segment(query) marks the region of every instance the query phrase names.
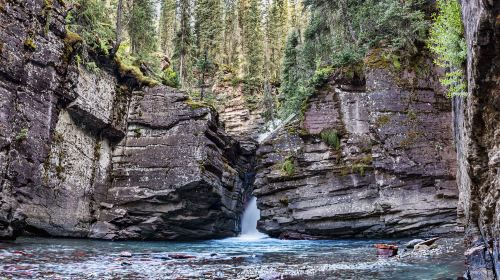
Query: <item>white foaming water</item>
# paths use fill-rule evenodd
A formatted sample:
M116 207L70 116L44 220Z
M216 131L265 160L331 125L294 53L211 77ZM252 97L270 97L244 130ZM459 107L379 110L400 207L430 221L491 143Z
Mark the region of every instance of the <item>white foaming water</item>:
M259 144L261 144L265 142L269 139L276 133L279 131L296 117L296 114L292 114L283 120L279 119L274 120L269 122L264 125L264 131L258 135L257 140Z
M237 238L244 240L255 240L264 238L268 237L266 234L262 233L257 230L257 223L260 217L260 211L257 207L256 197L252 197L244 212L242 219L242 230L240 236Z

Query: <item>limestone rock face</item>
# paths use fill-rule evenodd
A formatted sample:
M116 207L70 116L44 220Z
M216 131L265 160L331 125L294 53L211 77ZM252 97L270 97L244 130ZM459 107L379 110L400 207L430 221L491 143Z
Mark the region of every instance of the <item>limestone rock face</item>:
M165 87L133 91L127 85L139 83L117 78L117 68L110 63L94 74L75 64L64 25L65 8L60 5L61 1L51 1L51 7L44 0L1 1L0 18L0 238L13 238L24 233L39 235L104 238L157 239L185 239L233 236L239 231L239 217L253 177L247 174L252 165L253 150L241 151L239 144L220 129L216 113L207 108L191 107L184 93Z
M500 279L500 273L500 156L500 1L483 1L476 0L472 1L462 1L462 12L468 49L467 69L468 87L468 96L464 98L454 98L454 123L458 160L458 180L460 191L460 212L466 225L466 244L469 249L466 254L469 269L468 274L471 279Z
M157 87L136 93L129 107L127 136L119 143L113 154L113 181L107 195L106 203L93 229L92 236L102 238L125 239L200 239L233 236L239 232L239 221L248 183L244 176L244 158L239 158L239 144L223 132L218 126L216 114L206 107L192 109L185 94L163 87Z
M291 125L273 139L261 145L257 152L258 162L255 189L261 211L260 229L273 236L287 236L295 234L313 235L319 238L424 235L447 233L456 231L456 208L458 192L455 180L455 156L451 123L451 104L439 90L433 90L437 85L437 80L430 75L422 77L408 70L400 74L405 80L397 80L388 70L373 68L366 71L366 89L343 85L332 81L309 101L302 127ZM336 136L340 139L339 145L332 141ZM358 90L348 92L345 88Z

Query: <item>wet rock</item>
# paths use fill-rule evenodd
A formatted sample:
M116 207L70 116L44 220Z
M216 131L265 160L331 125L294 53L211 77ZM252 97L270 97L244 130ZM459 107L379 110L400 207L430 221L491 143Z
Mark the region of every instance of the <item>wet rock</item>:
M122 257L132 257L132 253L128 251L123 251L122 253L121 251L119 255Z
M197 257L195 256L184 254L169 254L168 257L174 259L193 259Z
M437 238L433 238L420 242L417 244L415 245L423 245L432 246L438 239L439 241L439 237L435 237Z
M311 240L326 239L325 237L308 235L309 234L305 234L294 232L284 232L280 234L279 239L288 240Z
M422 242L424 242L424 240L422 239L414 239L410 241L405 244L405 247L408 248L414 248L414 246Z
M379 256L388 257L392 257L397 255L398 253L398 246L386 244L375 244L375 248L377 248L377 255Z
M414 251L425 251L430 249L432 248L428 245L422 244L418 244L414 246Z

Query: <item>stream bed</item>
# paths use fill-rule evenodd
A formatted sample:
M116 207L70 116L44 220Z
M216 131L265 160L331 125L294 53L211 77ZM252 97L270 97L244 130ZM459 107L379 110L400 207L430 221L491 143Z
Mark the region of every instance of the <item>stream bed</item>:
M409 240L345 240L323 241L290 241L267 238L259 239L230 238L226 239L195 242L118 242L76 239L28 238L24 237L12 242L0 242L0 279L202 279L377 279L455 279L463 275L464 265L461 238L440 239L438 248L418 254L400 251L400 257L386 258L377 257L373 243L402 243Z

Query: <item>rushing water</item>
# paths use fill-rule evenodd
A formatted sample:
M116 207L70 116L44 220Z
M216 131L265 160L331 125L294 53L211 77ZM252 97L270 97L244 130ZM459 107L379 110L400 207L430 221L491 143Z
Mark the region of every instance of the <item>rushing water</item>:
M242 217L241 230L241 234L238 238L242 241L247 240L256 240L268 237L257 230L257 223L260 217L260 211L257 207L256 197L252 197L249 202L246 208Z
M238 237L219 240L192 242L118 242L75 239L22 238L10 243L0 243L0 279L204 279L318 279L456 279L464 270L460 239L442 239L439 248L424 254L414 255L402 252L401 257L393 258L380 258L376 256L373 243L403 242L408 240L346 240L324 241L286 241L269 238L255 229L260 214L254 197L248 205L242 220L242 234Z

